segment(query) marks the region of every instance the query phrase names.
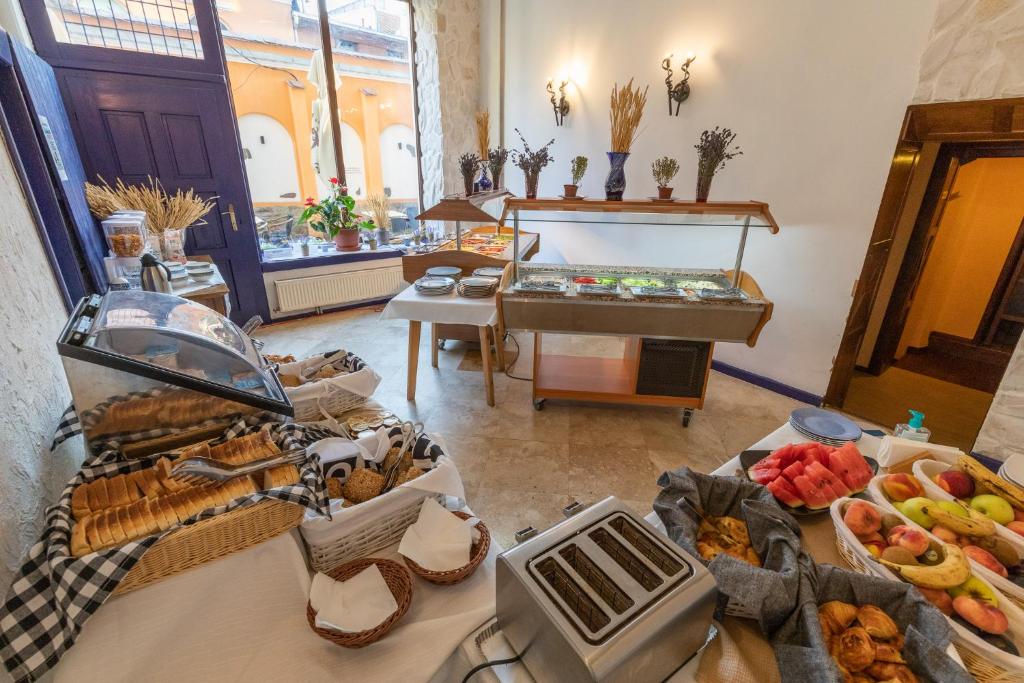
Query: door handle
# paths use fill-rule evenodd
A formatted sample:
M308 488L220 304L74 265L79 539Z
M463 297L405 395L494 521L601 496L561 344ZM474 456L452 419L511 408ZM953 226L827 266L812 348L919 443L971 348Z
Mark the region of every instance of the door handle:
M238 225L235 210L233 203L229 203L228 212L229 217L232 228L233 231L238 232Z

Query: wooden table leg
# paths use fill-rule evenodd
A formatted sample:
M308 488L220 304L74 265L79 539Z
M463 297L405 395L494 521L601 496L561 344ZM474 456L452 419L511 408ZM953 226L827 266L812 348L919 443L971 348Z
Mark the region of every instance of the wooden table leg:
M500 372L504 372L506 369L506 363L504 341L504 335L499 324L492 329L494 336L494 342L497 361L497 368Z
M431 364L434 369L438 367L438 323L431 323Z
M416 390L416 380L418 361L418 355L420 342L421 322L412 320L409 323L408 352L407 401L414 401Z
M487 397L487 404L492 407L495 405L494 398L494 392L489 339L490 339L489 326L480 326L479 333L481 348L481 355L483 366L484 379Z

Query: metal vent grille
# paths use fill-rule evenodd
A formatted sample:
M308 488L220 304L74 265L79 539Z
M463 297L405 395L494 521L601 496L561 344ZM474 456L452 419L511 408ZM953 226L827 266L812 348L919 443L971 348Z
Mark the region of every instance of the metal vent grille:
M203 59L203 54L199 33L194 21L193 0L46 0L46 6L56 40L63 43L196 59Z

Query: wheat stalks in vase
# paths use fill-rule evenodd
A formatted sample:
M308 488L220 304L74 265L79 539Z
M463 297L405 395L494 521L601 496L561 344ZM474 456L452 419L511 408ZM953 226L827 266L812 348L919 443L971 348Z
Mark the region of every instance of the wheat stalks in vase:
M391 207L389 198L384 193L369 193L365 202L377 227L387 230L391 228L391 221L389 213Z
M476 113L476 129L478 149L478 154L480 159L484 160L488 159L489 147L489 111L480 111Z
M647 98L647 87L641 92L638 86L634 87L632 78L621 90L616 82L611 94L609 115L611 127L611 152L628 153L638 136L640 123L642 118Z

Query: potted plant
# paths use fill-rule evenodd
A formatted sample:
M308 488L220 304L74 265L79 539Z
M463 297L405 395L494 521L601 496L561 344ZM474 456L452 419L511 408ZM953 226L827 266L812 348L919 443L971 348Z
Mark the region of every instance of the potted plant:
M504 167L509 155L509 150L501 146L488 151L487 160L487 164L490 170L492 183L494 188L497 189L502 188L503 172Z
M467 153L459 156L459 167L464 183L465 194L467 197L474 194L476 173L480 163L479 157L473 153Z
M717 125L713 131L706 130L702 133L700 141L695 147L698 153L698 167L696 193L696 201L701 202L707 201L712 180L716 172L724 168L726 161L743 154L738 146L730 148L736 136L729 128L720 129Z
M307 222L312 229L333 239L337 250L342 251L359 251L359 230L373 225L365 221L358 222L354 209L356 200L348 194L347 187L340 184L338 178L330 178L331 190L327 197L317 202L311 197L306 199L304 212L299 216L299 222Z
M524 171L526 199L536 199L540 172L543 168L554 160L549 152L549 148L554 142L553 138L541 148L533 151L517 127L515 130L523 144L523 150L516 150L512 151L514 164Z
M571 166L572 184L564 184L564 198L576 198L579 184L585 174L588 164L588 159L583 156L575 156L571 162Z
M654 161L651 166L653 177L658 187L658 200L671 200L673 189L670 184L679 171L679 164L675 159L665 156L663 156Z
M637 137L640 122L646 102L647 88L641 93L638 87L634 88L632 78L621 90L616 83L613 89L610 102L611 141L611 151L607 153L610 165L610 170L605 182L606 200L622 200L625 188L625 180L624 165L629 156L630 150Z

